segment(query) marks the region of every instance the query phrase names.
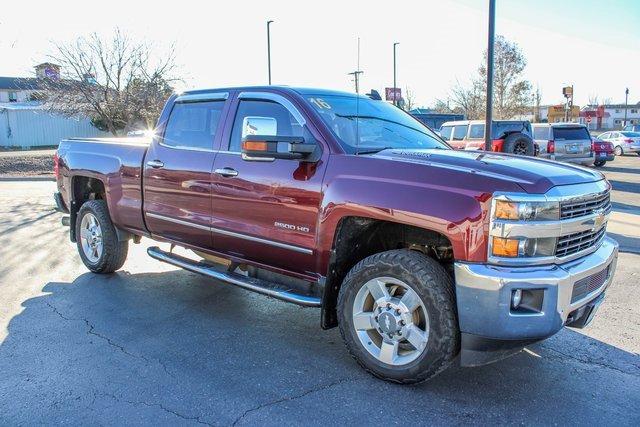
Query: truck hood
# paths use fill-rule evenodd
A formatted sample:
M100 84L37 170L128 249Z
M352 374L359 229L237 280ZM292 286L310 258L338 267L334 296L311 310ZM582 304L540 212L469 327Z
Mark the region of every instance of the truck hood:
M601 173L579 166L542 159L499 153L487 153L483 151L465 151L434 149L386 149L371 156L401 162L422 164L430 166L456 170L462 172L484 175L495 179L509 181L515 183L528 193L542 194L555 186L593 182L605 179Z

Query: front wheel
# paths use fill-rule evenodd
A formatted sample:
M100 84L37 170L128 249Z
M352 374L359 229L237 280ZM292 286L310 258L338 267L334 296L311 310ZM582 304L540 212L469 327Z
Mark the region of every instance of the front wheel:
M417 383L431 378L449 366L459 351L460 338L455 305L453 281L444 268L435 261L418 252L406 250L393 250L373 255L363 260L353 267L343 282L338 299L339 324L342 337L352 356L368 371L379 378L400 383Z
M94 273L111 273L121 268L125 261L128 253L128 241L119 241L114 225L110 218L105 200L91 200L84 203L79 210L76 221L76 236L78 251L85 266Z

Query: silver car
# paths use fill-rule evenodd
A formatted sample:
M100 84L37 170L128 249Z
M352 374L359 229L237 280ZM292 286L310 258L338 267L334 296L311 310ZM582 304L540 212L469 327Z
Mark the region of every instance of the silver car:
M595 157L593 150L591 136L586 126L576 123L532 123L534 141L540 146L540 152L539 157L565 162L577 163L584 165L593 165Z
M611 131L599 135L598 138L612 143L614 147L615 154L618 156L625 154L636 153L640 156L640 132L618 131Z

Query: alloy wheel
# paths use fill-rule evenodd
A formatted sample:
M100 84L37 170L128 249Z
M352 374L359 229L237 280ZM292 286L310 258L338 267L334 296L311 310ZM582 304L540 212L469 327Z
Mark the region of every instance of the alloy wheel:
M366 282L357 293L353 305L353 325L362 346L375 358L388 365L399 366L407 364L417 359L425 350L429 337L429 324L428 313L424 304L418 295L412 288L402 281L391 277L378 277Z
M91 213L86 213L81 220L80 231L80 236L82 247L84 254L89 261L93 263L97 263L101 256L103 251L102 231L99 223L96 217Z

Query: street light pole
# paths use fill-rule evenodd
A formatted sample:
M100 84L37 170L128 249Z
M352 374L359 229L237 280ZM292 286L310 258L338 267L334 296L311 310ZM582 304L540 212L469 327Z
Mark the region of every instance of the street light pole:
M488 34L487 61L487 90L486 107L485 130L485 151L492 151L492 110L493 88L494 55L495 23L495 0L489 0L489 11Z
M400 43L398 42L394 42L393 47L393 100L394 100L393 104L397 107L397 92L396 71L396 46Z
M627 114L628 98L629 90L630 89L626 88L625 93L625 103L624 118L623 129L627 124Z
M268 20L267 23L267 40L268 60L268 84L271 85L271 58L270 37L270 24L274 22L273 20Z

